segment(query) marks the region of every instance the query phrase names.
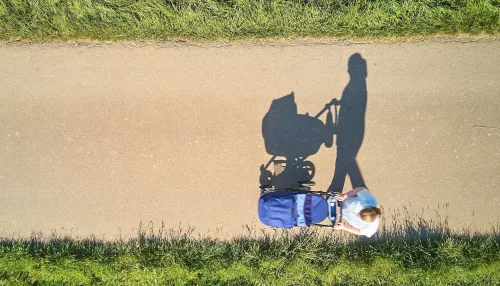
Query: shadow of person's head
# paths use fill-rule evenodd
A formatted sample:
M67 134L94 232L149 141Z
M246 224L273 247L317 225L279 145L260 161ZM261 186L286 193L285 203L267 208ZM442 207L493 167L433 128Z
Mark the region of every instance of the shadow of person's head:
M366 60L362 58L362 56L358 53L352 54L348 61L348 72L350 75L351 79L365 79L367 76L367 67Z

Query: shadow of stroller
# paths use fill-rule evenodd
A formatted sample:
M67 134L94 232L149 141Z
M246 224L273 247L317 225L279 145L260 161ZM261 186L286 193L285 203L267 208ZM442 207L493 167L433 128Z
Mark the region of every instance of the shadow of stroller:
M365 186L365 183L358 165L356 159L357 154L363 142L365 129L365 117L367 101L367 88L366 84L367 70L366 61L362 58L360 54L356 53L349 58L348 65L348 72L350 76L350 80L344 90L339 103L340 107L338 121L336 125L337 145L337 156L335 164L335 170L331 185L328 190L330 192L342 192L345 182L346 175L349 175L353 188Z
M294 92L281 98L273 100L269 110L263 120L262 130L265 143L266 151L274 157L266 165L262 165L260 181L261 186L273 186L280 189L294 187L297 182L302 182L311 181L314 176L315 171L313 163L306 160L307 157L317 153L322 144L330 148L333 144L333 122L332 115L330 111L330 104L314 117L304 114L298 114L295 101ZM318 118L328 109L326 125ZM275 168L274 173L267 169L273 163ZM285 160L274 160L278 157L285 157Z

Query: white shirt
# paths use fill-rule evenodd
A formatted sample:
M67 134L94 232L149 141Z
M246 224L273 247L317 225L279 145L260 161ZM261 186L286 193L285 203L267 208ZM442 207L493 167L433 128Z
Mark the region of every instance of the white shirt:
M380 223L380 218L376 218L373 222L366 222L361 219L358 214L361 210L367 207L376 207L378 206L377 202L372 194L365 188L362 191L358 192L356 196L348 198L343 201L342 215L345 220L349 222L352 226L359 229L361 234L370 237L377 231Z

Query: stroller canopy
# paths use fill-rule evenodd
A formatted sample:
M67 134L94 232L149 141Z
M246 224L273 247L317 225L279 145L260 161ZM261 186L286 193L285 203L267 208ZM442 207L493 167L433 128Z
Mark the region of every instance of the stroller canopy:
M281 191L277 191L261 195L258 205L258 212L260 221L264 224L272 227L283 228L291 228L295 226L306 226L323 221L328 215L328 205L326 200L323 196L309 193L293 193Z

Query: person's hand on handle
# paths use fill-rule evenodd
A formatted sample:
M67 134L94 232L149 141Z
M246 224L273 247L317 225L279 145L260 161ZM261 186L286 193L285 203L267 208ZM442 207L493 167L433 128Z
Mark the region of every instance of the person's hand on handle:
M365 189L365 187L358 187L346 193L334 193L334 198L339 201L342 201L346 199L351 197L355 197L359 192Z
M334 193L334 199L336 199L338 201L342 201L346 199L347 198L347 194L341 193Z
M339 222L337 223L335 223L333 227L334 230L341 230L345 229L345 225L343 223Z

